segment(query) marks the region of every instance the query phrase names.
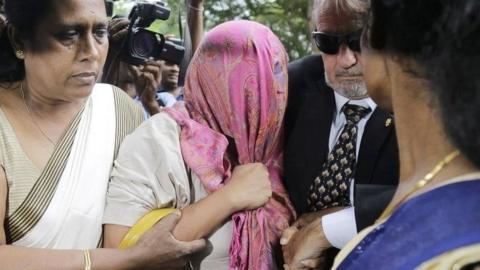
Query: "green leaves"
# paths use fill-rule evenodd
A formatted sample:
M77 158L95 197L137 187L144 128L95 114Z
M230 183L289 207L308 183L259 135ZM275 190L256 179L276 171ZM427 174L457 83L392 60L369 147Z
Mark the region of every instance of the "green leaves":
M205 16L206 30L218 24L229 20L240 19L247 19L257 21L270 27L274 33L278 35L286 48L291 60L301 57L310 53L311 49L309 21L309 7L311 0L248 0L237 0L233 1L225 0L210 1L206 0L204 4L205 6Z
M285 46L291 60L297 59L311 53L311 46L310 35L311 29L309 20L310 16L310 10L313 0L208 0L204 0L205 11L204 16L205 29L206 31L216 25L230 20L241 19L245 19L257 21L270 27L274 33L278 36ZM162 33L167 34L179 35L178 26L178 13L179 3L183 7L184 0L164 0L171 9L171 15L169 21L155 21L151 28ZM133 5L134 1L130 0L120 0L115 2L115 12L122 12L127 15L129 10ZM185 11L181 15L185 20Z

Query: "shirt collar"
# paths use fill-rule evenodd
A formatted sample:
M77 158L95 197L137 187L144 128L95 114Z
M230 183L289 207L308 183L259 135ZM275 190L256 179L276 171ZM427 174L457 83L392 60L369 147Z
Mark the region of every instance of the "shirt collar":
M368 97L361 99L355 100L351 100L339 94L335 91L333 89L336 105L335 117L337 117L341 111L344 105L347 103L355 105L364 106L362 107L370 108L372 113L375 109L376 109L377 105L370 97Z

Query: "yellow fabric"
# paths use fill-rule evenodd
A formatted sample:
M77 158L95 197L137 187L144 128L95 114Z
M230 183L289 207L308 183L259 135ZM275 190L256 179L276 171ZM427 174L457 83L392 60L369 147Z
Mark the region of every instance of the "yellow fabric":
M472 263L476 263L480 262L480 245L471 245L473 246L464 247L445 253L430 260L424 263L415 269L420 270L459 270L463 267Z
M161 219L171 213L177 209L169 208L165 208L163 209L157 209L152 211L148 213L133 225L122 240L119 246L119 249L125 249L134 245L143 234L151 228Z

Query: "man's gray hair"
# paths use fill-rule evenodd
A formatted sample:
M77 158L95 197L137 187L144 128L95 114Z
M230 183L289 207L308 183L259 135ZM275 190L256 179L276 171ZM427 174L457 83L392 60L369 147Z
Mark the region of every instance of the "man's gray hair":
M322 12L328 10L330 11L333 10L339 13L342 12L347 12L353 14L363 15L367 13L369 8L369 0L315 0L314 5L314 9L313 9L315 17L319 15L318 12Z

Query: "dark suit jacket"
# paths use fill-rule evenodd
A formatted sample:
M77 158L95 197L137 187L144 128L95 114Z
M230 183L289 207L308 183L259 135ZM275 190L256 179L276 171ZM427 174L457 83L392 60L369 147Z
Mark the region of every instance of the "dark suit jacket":
M308 212L307 207L308 188L319 172L329 152L328 145L331 125L335 108L335 100L333 90L325 84L323 63L320 55L313 55L290 63L288 68L289 80L289 101L285 121L285 184L294 205L299 215ZM393 124L386 125L387 120L393 116L377 107L366 124L359 150L355 175L355 211L357 226L359 230L373 223L383 210L393 195L394 190L398 182L399 167L398 150Z

